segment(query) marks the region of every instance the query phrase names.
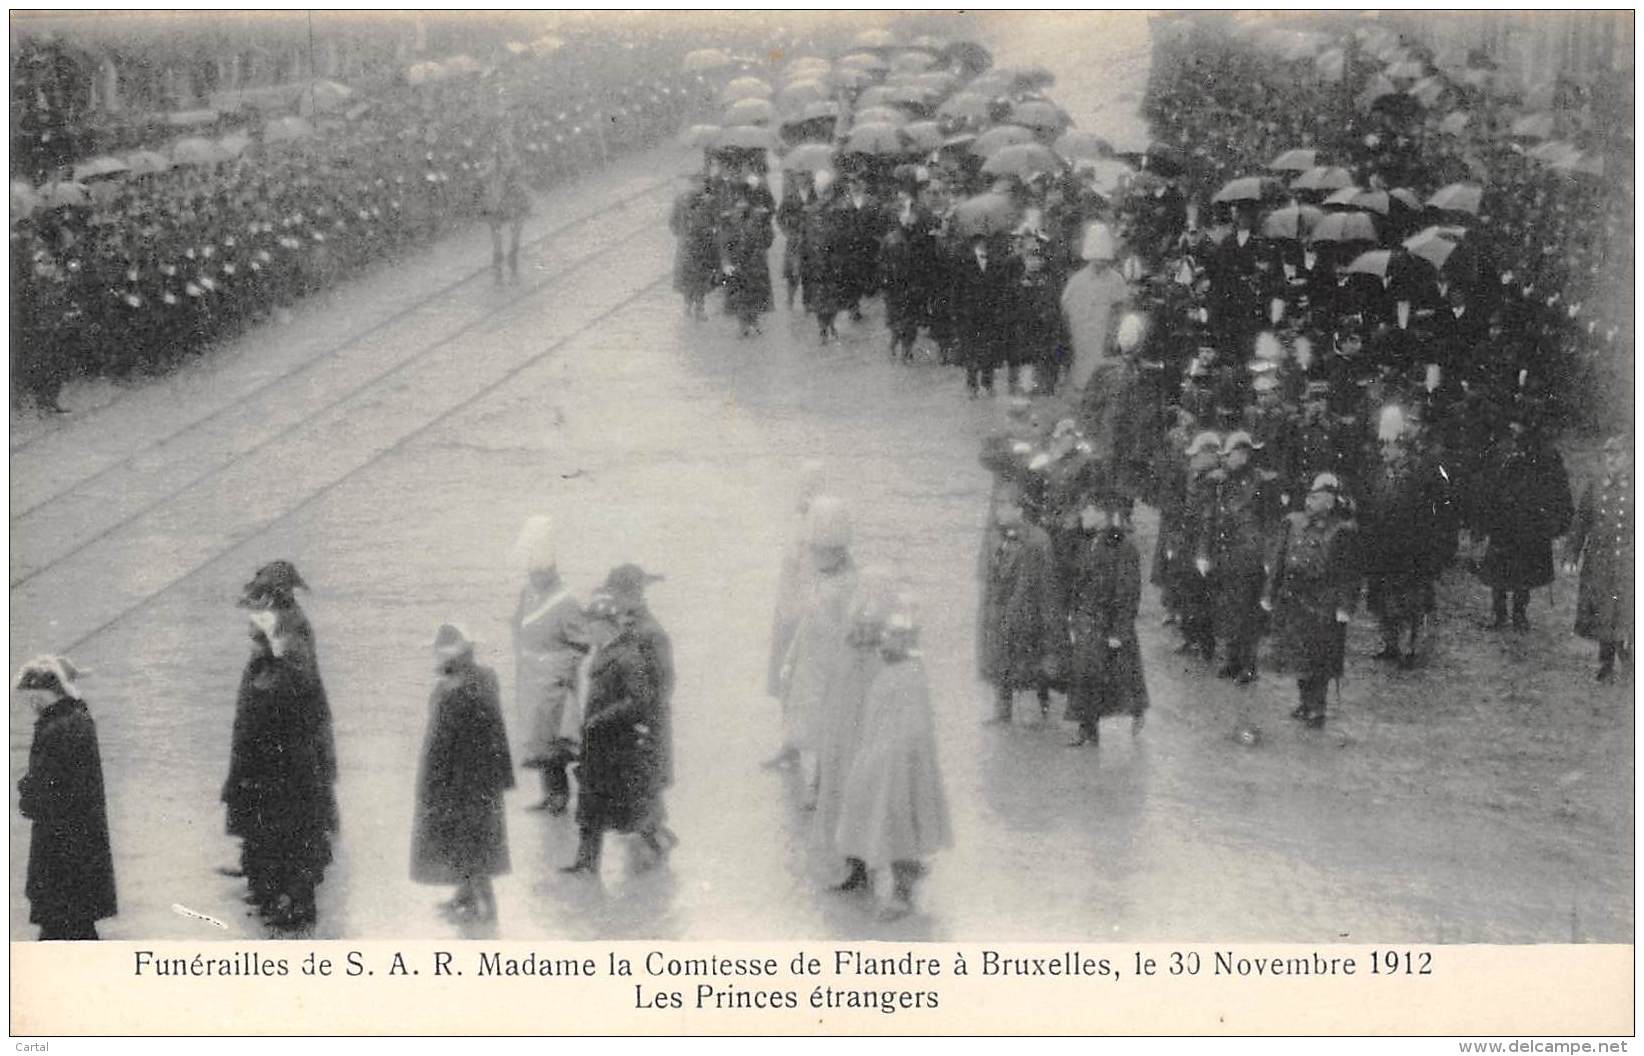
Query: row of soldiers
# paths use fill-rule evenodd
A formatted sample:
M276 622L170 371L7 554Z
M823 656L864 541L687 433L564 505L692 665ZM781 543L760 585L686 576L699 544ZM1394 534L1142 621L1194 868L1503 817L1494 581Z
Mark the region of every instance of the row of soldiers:
M389 89L353 120L322 127L319 137L293 145L265 144L228 163L99 182L85 206L61 207L14 218L10 233L14 392L29 393L42 408L57 410L59 389L71 378L162 369L311 293L435 239L454 222L483 213L491 141L509 135L518 145L527 178L541 188L658 140L706 98L698 76L677 71L681 41L654 45L646 74L617 84L627 67L607 68L594 61L610 49L590 40L585 57L570 48L550 59L519 60L484 77Z

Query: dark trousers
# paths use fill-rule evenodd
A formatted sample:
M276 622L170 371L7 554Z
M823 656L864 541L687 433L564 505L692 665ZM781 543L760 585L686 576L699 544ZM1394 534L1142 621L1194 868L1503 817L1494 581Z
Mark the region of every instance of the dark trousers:
M93 920L59 920L40 925L39 941L94 941L100 939Z
M1530 595L1529 590L1511 591L1513 618L1515 622L1523 622L1527 620L1527 611ZM1508 591L1500 589L1492 589L1492 610L1495 620L1499 622L1505 621L1507 617L1507 609Z
M1310 716L1323 716L1326 710L1328 679L1323 677L1298 679L1299 702L1305 713Z

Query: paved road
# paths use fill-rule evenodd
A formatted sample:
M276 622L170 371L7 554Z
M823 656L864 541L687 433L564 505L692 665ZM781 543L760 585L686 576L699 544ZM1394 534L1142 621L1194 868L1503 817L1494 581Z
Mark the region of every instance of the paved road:
M24 422L11 437L12 655L66 650L96 672L86 683L101 726L122 905L109 937L208 938L259 934L213 865L233 857L216 801L245 641L237 587L262 560L290 556L316 588L308 602L337 719L344 832L322 895L321 937L439 937L453 932L431 909L446 894L407 881L411 788L431 680L426 643L438 622L463 621L511 690L506 627L518 582L505 557L520 521L548 509L559 523L562 568L579 594L627 559L667 573L651 600L676 641L679 781L670 805L684 841L667 872L633 876L616 852L596 885L555 876L575 844L570 824L523 813L525 790L509 799L514 872L499 883L502 937L810 938L815 937L1503 942L1629 939L1632 926L1632 712L1629 687L1589 691L1586 649L1567 634L1574 583L1561 582L1530 635L1496 638L1473 627L1483 595L1459 574L1446 584L1431 657L1415 672L1389 673L1366 662L1374 630L1357 623L1337 720L1321 734L1285 722L1293 687L1276 675L1237 689L1174 657L1149 596L1143 638L1155 713L1139 741L1116 730L1097 752L1066 750L1058 721L983 729L989 693L973 679L974 561L987 482L974 453L998 409L965 400L954 372L889 363L878 313L819 350L811 326L779 309L758 339L738 341L732 320L687 321L670 290L665 178L692 160L665 149L540 201L523 286L501 291L469 275L486 262L482 233L470 231L248 336L183 375L126 392L81 394L100 407L45 426ZM778 739L777 708L761 694L769 612L797 463L821 455L835 487L855 504L861 553L920 595L957 841L922 891L923 913L889 926L819 888L805 823L783 781L756 768ZM1146 62L1145 27L1135 19L1077 15L1051 24L1004 18L994 25L1001 61L1044 61L1059 73L1058 95L1086 128L1133 120ZM13 854L11 923L26 929L22 853ZM30 723L12 712L13 777L24 764ZM1240 748L1231 733L1243 721L1263 728L1260 747ZM1092 42L1081 63L1058 59L1073 32ZM224 931L172 912L174 902L224 921ZM21 853L28 831L12 805L12 848Z

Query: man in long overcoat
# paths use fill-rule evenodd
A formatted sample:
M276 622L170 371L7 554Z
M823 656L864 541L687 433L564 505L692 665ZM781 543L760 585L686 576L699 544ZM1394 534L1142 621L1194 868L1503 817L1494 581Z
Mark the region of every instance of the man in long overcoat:
M516 556L527 569L528 579L522 588L511 622L515 663L515 690L520 766L541 771L543 799L529 808L561 815L569 803L570 786L566 770L574 756L582 719L576 712L576 675L588 647L582 607L566 588L558 572L550 519L545 514L529 518L516 545Z
M823 342L837 336L836 317L846 305L848 298L846 275L848 233L837 198L833 192L833 176L826 172L818 172L813 176L816 198L804 207L801 224L802 236L801 274L805 309L816 317Z
M1141 596L1140 558L1127 526L1130 500L1116 489L1106 487L1080 510L1081 539L1069 573L1072 581L1068 593L1070 708L1079 721L1079 732L1071 745L1099 742L1099 720L1106 715L1129 714L1138 730L1149 703L1135 623Z
M1567 544L1566 559L1570 564L1581 563L1575 630L1578 636L1599 642L1599 682L1612 678L1618 652L1627 653L1632 649L1634 629L1635 566L1634 549L1635 502L1631 451L1624 440L1616 436L1605 442L1603 473L1587 485L1577 509Z
M717 217L714 197L702 183L700 176L692 176L690 186L675 200L670 217L670 229L676 239L673 287L682 295L686 313L698 319L706 317L705 299L715 283L719 261L715 235Z
M1288 514L1278 535L1261 606L1272 613L1274 630L1284 664L1297 679L1299 702L1291 716L1316 727L1324 724L1328 682L1342 676L1346 627L1356 603L1360 580L1355 548L1356 528L1340 507L1341 481L1333 473L1321 473L1312 481L1301 511Z
M1478 567L1478 576L1492 591L1492 627L1500 627L1506 624L1508 599L1511 595L1513 626L1521 631L1529 627L1527 612L1530 591L1553 583L1552 540L1565 533L1574 511L1568 477L1558 452L1528 423L1521 420L1510 423L1509 430L1487 458L1479 475L1471 512L1473 536L1487 540L1485 554Z
M1006 360L1013 293L1019 276L1020 264L1012 260L1004 247L978 235L958 253L952 265L957 344L966 373L966 387L973 398L985 390L990 396L993 392L995 370Z
M25 893L30 903L30 921L40 926L40 940L97 940L96 921L116 915L117 905L100 754L94 721L75 682L78 673L70 662L61 657L38 657L23 666L15 687L30 699L37 713L27 770L19 782L19 810L32 823Z
M1239 431L1230 434L1222 447L1222 467L1209 475L1214 483L1214 502L1198 513L1204 518L1197 533L1196 566L1207 581L1213 601L1214 638L1227 643L1226 659L1218 674L1245 684L1256 678L1257 646L1263 630L1263 618L1259 607L1268 537L1276 510L1275 495L1260 479L1251 460L1254 447L1249 434Z
M1399 416L1383 414L1380 460L1366 474L1359 488L1362 569L1367 579L1367 605L1378 619L1383 643L1377 659L1413 664L1417 637L1433 604L1433 584L1454 552L1454 511L1446 483L1435 461L1402 427L1387 424Z
M1024 520L1018 496L1002 497L996 515L997 532L985 538L990 550L985 556L980 617L978 621L978 664L981 677L994 687L996 696L993 722L1007 723L1011 721L1015 692L1030 687L1040 692L1043 703L1063 652L1064 625L1055 580L1055 567L1050 538L1043 529Z

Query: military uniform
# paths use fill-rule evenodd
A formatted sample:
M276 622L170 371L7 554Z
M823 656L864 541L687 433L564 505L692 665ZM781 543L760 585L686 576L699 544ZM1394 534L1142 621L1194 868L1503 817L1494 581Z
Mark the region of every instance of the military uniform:
M1263 485L1252 463L1238 471L1216 470L1210 475L1214 488L1214 498L1201 513L1203 517L1198 534L1197 558L1209 562L1208 582L1213 603L1214 638L1227 644L1226 660L1220 674L1246 681L1254 677L1263 620L1259 605L1264 575L1264 560L1273 512L1271 491Z
M1271 557L1265 595L1273 615L1273 629L1283 663L1297 677L1300 702L1296 715L1302 719L1322 721L1325 712L1327 683L1343 673L1346 624L1338 614L1350 614L1356 604L1360 578L1356 560L1355 525L1334 513L1315 518L1304 512L1287 514Z

